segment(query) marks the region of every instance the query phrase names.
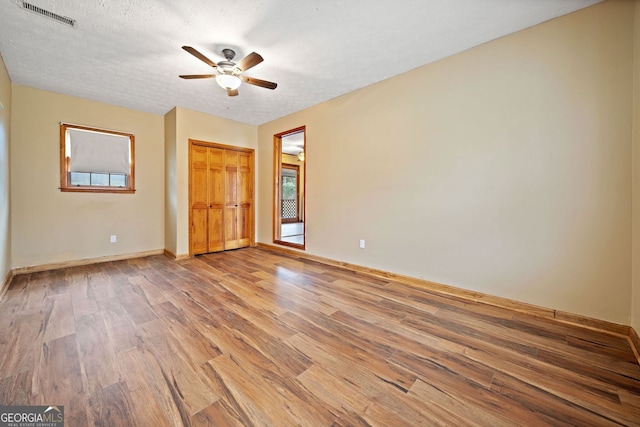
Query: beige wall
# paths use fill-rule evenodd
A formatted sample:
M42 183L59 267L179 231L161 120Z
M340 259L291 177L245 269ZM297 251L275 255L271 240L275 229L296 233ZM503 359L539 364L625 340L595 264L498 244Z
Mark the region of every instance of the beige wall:
M259 127L259 182L272 183L272 135L302 125L307 125L307 249L309 253L629 325L631 313L631 170L633 1L608 1L500 39ZM271 242L271 191L260 191L259 242ZM366 250L358 249L358 239L366 239Z
M632 295L631 299L632 303L632 315L631 326L633 326L636 332L640 333L640 0L635 0L635 7L634 44L634 89L633 93L634 97L633 108L634 117L633 122L633 232L633 252Z
M175 137L170 136L168 145L176 144L172 147L164 147L167 154L167 188L175 188L175 194L168 195L168 199L175 198L175 202L169 203L166 207L167 211L166 215L167 223L165 228L169 236L166 248L177 256L189 255L189 230L188 181L189 177L188 158L188 140L192 139L234 146L257 149L257 127L179 107L175 107L165 119L165 123L175 123ZM175 119L170 116L175 114Z
M7 277L11 269L11 242L10 223L11 219L10 214L10 143L10 129L12 102L12 95L10 79L2 58L0 55L0 102L4 107L0 112L0 284L2 284Z
M11 172L12 264L14 268L43 265L53 263L158 250L164 248L164 183L163 116L156 115L17 85L13 85ZM59 189L59 125L60 121L135 133L136 194L63 193ZM110 235L117 235L117 243L110 243Z

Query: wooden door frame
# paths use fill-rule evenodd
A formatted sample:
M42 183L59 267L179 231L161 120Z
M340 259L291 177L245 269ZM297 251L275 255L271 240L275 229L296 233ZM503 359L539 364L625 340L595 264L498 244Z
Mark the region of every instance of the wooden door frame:
M256 246L255 241L255 160L255 150L250 148L229 145L212 142L198 140L189 138L188 153L188 204L189 216L188 214L189 228L188 235L189 257L193 256L191 243L192 239L192 195L191 188L193 180L191 164L192 160L191 155L191 147L194 145L203 146L209 148L214 148L242 152L250 154L251 176L251 208L250 213L251 217L250 226L250 246ZM223 211L223 222L224 220L224 209Z
M306 246L306 226L307 222L306 203L307 194L306 189L307 178L306 167L307 163L306 154L307 150L306 133L306 124L305 125L275 134L274 135L274 171L273 206L272 210L273 214L273 230L272 228L273 243L298 249L305 250ZM281 227L282 223L280 210L281 202L281 164L282 138L289 135L303 132L304 140L305 160L302 165L304 173L303 192L305 200L302 209L303 231L304 241L303 245L282 241L281 238Z

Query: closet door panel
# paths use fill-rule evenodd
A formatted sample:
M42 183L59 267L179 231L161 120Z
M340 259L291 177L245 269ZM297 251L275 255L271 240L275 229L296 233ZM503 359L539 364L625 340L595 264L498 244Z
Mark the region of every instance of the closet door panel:
M207 239L207 213L206 209L192 209L192 229L191 240L192 254L202 254L208 252Z
M237 223L238 243L239 247L246 247L251 245L252 215L253 183L253 175L251 165L252 157L251 153L243 153L238 153L238 165L237 182L238 202Z
M239 247L237 228L238 197L238 152L231 150L225 150L225 210L224 245L225 249L235 249Z
M224 251L224 226L223 222L224 212L224 149L208 148L209 155L208 194L209 205L208 218L208 252Z
M206 253L208 249L207 242L208 238L207 233L208 229L207 218L208 205L207 182L207 175L208 171L207 160L207 148L193 145L190 152L191 164L190 168L191 180L190 196L191 222L190 226L191 242L190 250L192 254L197 254Z

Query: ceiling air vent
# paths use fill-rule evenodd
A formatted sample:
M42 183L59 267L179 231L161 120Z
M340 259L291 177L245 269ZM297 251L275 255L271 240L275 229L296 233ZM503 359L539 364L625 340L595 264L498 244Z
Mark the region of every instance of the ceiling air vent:
M74 27L76 22L74 19L56 14L24 1L22 1L22 8L29 10L38 14L55 20L61 23L65 24L69 26Z

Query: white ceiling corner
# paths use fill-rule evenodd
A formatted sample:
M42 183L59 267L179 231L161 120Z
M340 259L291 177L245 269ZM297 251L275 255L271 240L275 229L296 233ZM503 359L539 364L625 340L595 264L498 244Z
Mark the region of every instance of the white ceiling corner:
M66 0L29 0L36 6L77 20L75 29L21 8L18 0L0 0L0 50L11 79L14 83L163 115L178 106L251 124L261 124L289 114L497 38L594 4L601 0L402 0L393 2L382 0L228 0L224 1L198 0ZM236 49L236 61L254 50L264 57L264 62L247 71L245 75L279 83L274 91L245 84L241 85L238 97L228 97L213 79L185 80L178 78L179 74L213 73L213 69L181 49L182 45L191 45L216 62L222 60L221 49L227 47Z

